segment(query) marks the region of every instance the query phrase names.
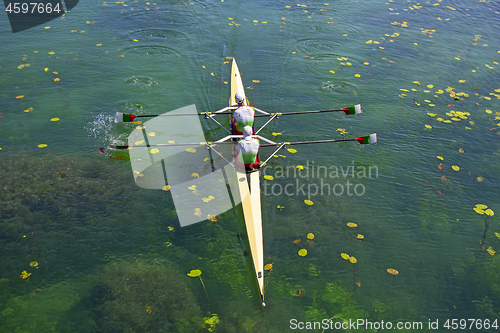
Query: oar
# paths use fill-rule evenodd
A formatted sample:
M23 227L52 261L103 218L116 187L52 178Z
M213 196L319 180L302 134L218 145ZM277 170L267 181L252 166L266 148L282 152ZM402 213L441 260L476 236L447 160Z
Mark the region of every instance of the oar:
M266 164L279 150L288 145L310 144L317 143L326 143L339 142L356 141L362 144L373 144L377 143L377 134L373 132L373 134L352 139L343 139L321 140L312 141L292 142L285 142L274 144L263 144L259 146L262 147L279 146L261 165L262 166L266 165Z
M277 113L271 113L268 115L255 115L255 117L273 116L275 115L279 116L286 115L292 115L301 114L314 113L335 112L337 112L342 111L346 113L346 115L358 114L362 113L362 109L359 103L358 105L350 106L345 108L339 109L324 110L302 111L293 112Z
M285 145L283 146L290 145L304 144L323 143L340 142L355 141L359 142L361 144L373 144L377 143L377 135L378 134L374 133L373 134L360 137L351 139L340 139L324 140L308 141L290 142L286 142L274 144L263 144L259 147L279 146L283 144Z
M231 114L231 112L229 111L225 112L221 110L231 109L231 107L228 107L215 112L188 113L184 114L171 114L149 115L139 115L117 112L116 111L115 118L115 122L133 122L135 118L158 117L169 116L167 117L176 116L208 116L219 115L226 114L224 115Z

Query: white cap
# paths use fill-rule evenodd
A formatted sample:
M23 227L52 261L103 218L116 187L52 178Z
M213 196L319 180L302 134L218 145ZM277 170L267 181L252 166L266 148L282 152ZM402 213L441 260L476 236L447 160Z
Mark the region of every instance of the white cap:
M238 104L243 102L245 97L244 96L242 93L238 92L235 95L235 100L237 104L238 102Z
M253 131L251 126L250 128L248 125L243 128L243 139L247 141L251 140L252 139L251 136Z

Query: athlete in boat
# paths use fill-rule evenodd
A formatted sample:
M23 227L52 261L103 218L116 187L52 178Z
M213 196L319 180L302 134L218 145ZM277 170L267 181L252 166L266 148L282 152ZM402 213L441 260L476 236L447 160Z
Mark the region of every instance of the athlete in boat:
M248 171L260 169L260 162L258 158L258 152L260 145L260 141L257 139L252 137L252 127L246 125L243 129L243 139L238 141L238 146L239 153L237 159L237 163L240 167L244 168Z
M255 111L253 107L249 106L245 106L245 99L244 95L239 92L235 94L235 100L238 104L238 108L233 111L233 130L234 134L241 135L243 134L243 128L246 126L251 126L253 134L253 126Z

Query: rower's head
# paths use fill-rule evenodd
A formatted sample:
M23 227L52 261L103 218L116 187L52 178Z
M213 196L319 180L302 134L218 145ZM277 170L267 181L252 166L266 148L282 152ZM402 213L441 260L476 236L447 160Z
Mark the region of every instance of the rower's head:
M235 95L235 100L238 105L242 105L244 101L245 97L242 93L238 92Z
M251 127L247 125L247 126L244 127L242 133L243 131L243 139L247 141L251 140L252 138L252 131L253 133L252 127Z

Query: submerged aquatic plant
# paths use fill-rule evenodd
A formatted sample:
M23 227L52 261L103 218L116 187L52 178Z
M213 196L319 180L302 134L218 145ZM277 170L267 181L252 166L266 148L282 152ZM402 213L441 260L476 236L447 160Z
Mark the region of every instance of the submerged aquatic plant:
M209 299L208 294L204 283L201 277L202 272L200 271L202 270L191 270L187 275L191 277L199 277L201 283L204 289L207 296L207 300Z
M116 261L106 266L104 272L99 279L100 294L94 296L97 300L97 308L103 309L99 313L96 321L99 327L99 331L110 332L190 332L199 331L204 324L201 312L193 294L188 288L182 275L171 265L163 262L153 261Z

